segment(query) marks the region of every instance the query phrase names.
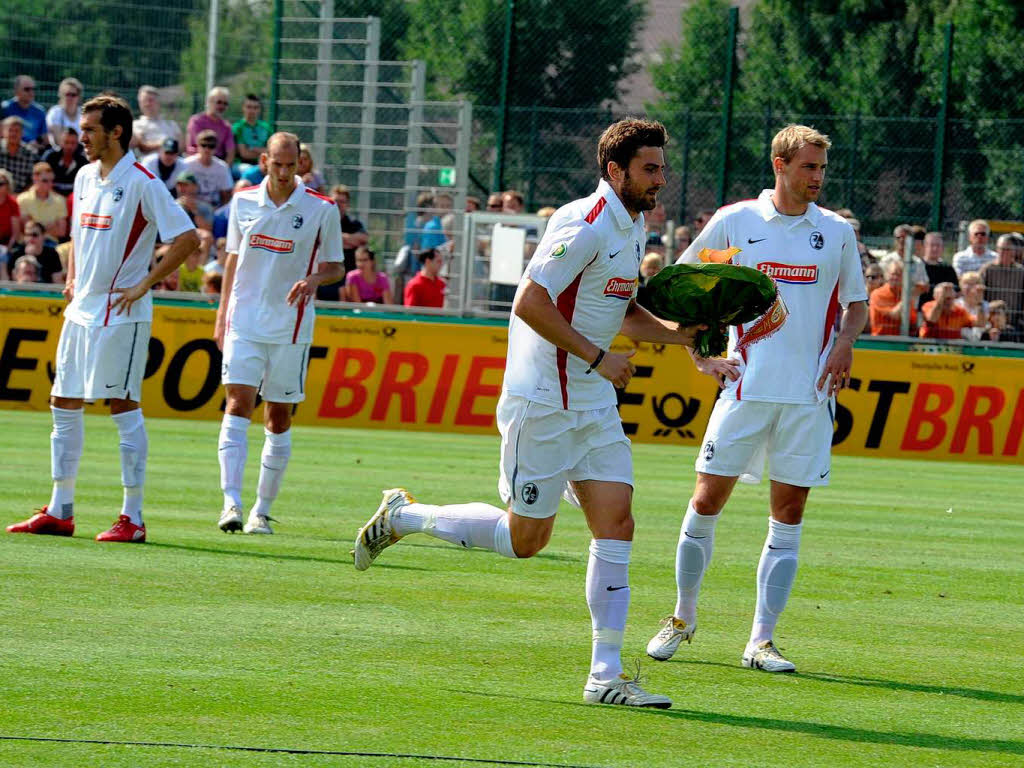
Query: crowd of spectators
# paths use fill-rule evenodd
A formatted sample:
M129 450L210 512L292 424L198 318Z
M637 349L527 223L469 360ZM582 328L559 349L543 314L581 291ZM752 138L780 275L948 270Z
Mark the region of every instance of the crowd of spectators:
M256 94L247 94L241 104L241 117L232 124L226 118L232 102L229 89L215 86L207 95L205 111L190 117L184 133L177 122L161 114L160 91L146 84L137 92L138 116L133 122L132 148L142 166L165 184L199 230L200 245L181 267L159 285L159 289L219 295L223 271L230 200L235 190L261 182L264 174L259 162L272 129L262 118L262 101ZM84 86L77 79L68 77L59 84L57 103L47 111L35 101L36 84L29 75L15 77L13 97L3 101L0 125L0 280L14 280L20 283L60 283L64 280L74 202L73 189L75 176L88 162L78 137ZM351 292L342 284L328 287L328 297L337 300L358 295L360 301L392 302L391 290L363 290L357 275L375 275L373 268L357 270L356 248L367 246L368 238L363 224L347 217L349 192L340 185L332 191L343 222L346 267L353 275ZM326 192L324 177L316 171L309 146L301 146L298 171L306 185L317 192ZM166 249L159 243L154 252L154 262L159 261ZM371 265L375 255L367 250Z
M927 232L922 226L900 225L894 229L892 250L884 252L862 251L866 284L869 294L870 320L865 331L877 336L901 334L905 313L910 334L929 339L963 339L969 341L1024 342L1024 234L1013 232L1002 234L997 240L994 252L990 247L991 230L986 220L977 219L968 226L968 245L947 261L942 232ZM913 243L910 264L910 302L904 302L905 249L909 237Z
M905 247L911 241L908 333L925 338L1024 342L1024 235L1016 232L1001 234L992 250L990 224L980 219L969 223L967 248L949 254L941 232L929 232L919 225L901 224L894 229L891 249L872 250L860 240L860 223L851 210L838 209L855 230L871 308L864 332L878 336L899 335L903 327ZM210 294L220 293L230 201L235 191L262 181L260 159L273 128L264 120L262 100L255 94L245 94L237 121L230 123L231 92L219 85L208 92L204 111L189 117L185 130L161 113L160 91L146 84L137 90L138 116L134 121L131 145L141 165L165 184L200 231L200 247L160 288ZM74 201L72 192L76 173L88 163L78 137L84 86L72 76L60 81L56 104L46 110L35 101L36 82L26 74L14 79L12 96L3 102L0 123L0 278L26 282L63 282ZM328 189L308 144L300 147L298 172L307 187L334 199L341 219L346 277L342 282L318 287L317 299L441 308L446 302L446 265L454 261L456 220L451 193L422 191L405 218L402 244L388 274L378 262L365 224L350 214L351 192L344 184ZM684 251L715 212L701 209L691 225L672 226L662 203L645 215L647 240L640 268L641 285ZM515 189L492 193L484 200L467 196L465 210L507 215L525 214L524 196ZM547 206L535 214L548 217L556 210ZM507 305L512 291L497 297ZM158 244L153 259L163 256Z

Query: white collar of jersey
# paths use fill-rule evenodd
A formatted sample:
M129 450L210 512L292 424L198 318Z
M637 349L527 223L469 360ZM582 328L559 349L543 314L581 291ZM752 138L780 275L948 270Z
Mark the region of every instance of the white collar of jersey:
M282 208L292 204L296 204L303 194L305 194L306 187L299 176L295 177L296 184L295 188L290 196L281 206L277 206L269 197L267 190L269 176L265 176L261 182L258 194L258 203L260 206L274 208Z
M596 192L606 199L608 207L614 216L619 229L624 230L628 230L632 228L635 223L626 210L623 204L614 190L604 179L601 179ZM642 225L643 221L642 216L638 218Z
M126 173L135 164L136 160L134 154L129 151L122 158L114 167L105 179L97 173L97 179L99 183L104 185L113 183Z
M766 222L776 217L783 216L777 210L772 200L774 189L765 189L760 194L758 200L758 206L761 214ZM814 226L818 226L822 216L820 210L815 203L811 202L807 206L805 213L795 223L805 219Z

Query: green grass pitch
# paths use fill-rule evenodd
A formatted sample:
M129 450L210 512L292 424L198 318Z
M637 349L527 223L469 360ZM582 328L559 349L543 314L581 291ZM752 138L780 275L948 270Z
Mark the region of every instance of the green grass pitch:
M73 539L0 534L0 766L405 766L481 764L433 757L581 766L1024 766L1024 634L1024 467L836 458L831 487L811 493L796 587L776 638L801 673L775 677L739 667L753 609L755 568L766 529L766 487L739 487L718 528L715 554L701 594L699 633L670 663L646 659L644 645L674 604L673 559L680 518L693 481L693 451L635 445L637 533L631 571L632 603L624 656L641 658L648 689L674 697L673 710L649 711L583 705L581 696L589 659L589 617L582 592L589 535L579 512L563 505L549 549L522 563L416 536L390 550L366 573L355 572L348 554L355 531L379 503L379 489L402 484L427 503L496 499L497 438L296 427L293 456L274 513L280 520L275 537L227 536L215 528L220 503L216 424L151 419L146 508L150 542L143 546L95 543L91 538L114 520L120 501L116 431L109 417L89 416L76 500L77 533ZM0 411L0 512L6 525L45 503L49 493L49 415ZM402 757L193 749L162 745L191 744L407 755ZM254 493L262 431L252 426L245 499ZM157 746L82 743L87 741L146 742ZM70 742L22 741L10 737L60 738Z

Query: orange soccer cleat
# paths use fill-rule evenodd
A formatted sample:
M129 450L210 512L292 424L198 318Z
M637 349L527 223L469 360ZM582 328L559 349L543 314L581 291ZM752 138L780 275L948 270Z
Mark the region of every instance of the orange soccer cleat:
M25 521L7 526L7 533L23 533L47 535L72 536L74 532L74 518L61 519L48 514L48 506L44 507L36 511L32 517Z
M138 543L144 543L146 535L145 525L139 526L134 525L127 515L120 515L118 519L109 530L102 532L96 536L96 541Z

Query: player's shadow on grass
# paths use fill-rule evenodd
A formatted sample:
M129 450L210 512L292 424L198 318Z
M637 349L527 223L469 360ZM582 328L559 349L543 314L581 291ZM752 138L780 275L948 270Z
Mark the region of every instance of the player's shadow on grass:
M911 683L890 680L840 675L825 673L801 673L801 677L832 683L860 686L883 688L893 690L935 694L961 697L999 703L1018 704L1024 704L1024 695L960 687L951 687Z
M272 553L241 550L233 550L177 544L162 542L150 542L145 546L150 547L165 548L213 554L262 559L283 560L306 562L316 562L352 566L352 558L331 558L283 553ZM431 569L417 567L383 563L375 563L373 568L402 570L427 571Z
M586 563L585 557L578 555L563 554L556 552L551 552L543 551L529 558L536 560L549 560L565 562ZM416 542L403 540L400 546L405 547L410 547L434 549L451 552L456 551L466 551L459 547L448 543L442 544L435 544L424 542ZM493 553L489 553L487 550L474 548L468 551L476 552L488 556L493 556Z
M1024 695L953 686L942 686L913 683L882 679L814 672L800 672L794 677L836 684L879 688L897 691L953 696L997 703L1024 705ZM669 663L715 666L731 669L741 669L735 665L718 662L697 660L675 659Z
M664 709L617 707L620 711L651 716L666 717L690 722L695 721L740 728L757 728L772 731L799 733L821 738L854 742L956 751L993 752L1011 754L1024 754L1024 742L1015 740L981 739L912 732L887 732L829 724L683 709ZM581 702L549 699L457 689L441 689L449 692L493 698L505 698L518 701L525 699L546 705L557 704L574 707L594 708L595 705Z

